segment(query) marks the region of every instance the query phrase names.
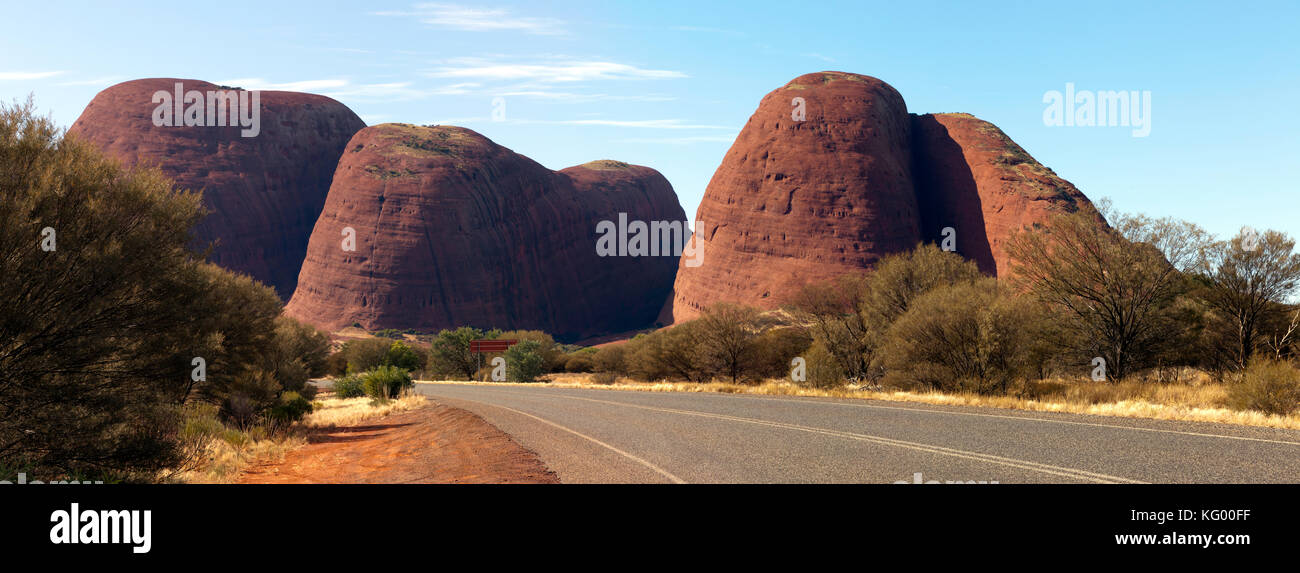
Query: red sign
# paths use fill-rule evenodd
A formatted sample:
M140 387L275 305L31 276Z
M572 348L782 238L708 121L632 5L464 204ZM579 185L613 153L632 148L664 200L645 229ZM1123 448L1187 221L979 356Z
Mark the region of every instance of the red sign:
M508 347L518 343L518 340L498 340L500 339L488 340L472 340L470 343L470 349L471 353L500 353L505 351Z

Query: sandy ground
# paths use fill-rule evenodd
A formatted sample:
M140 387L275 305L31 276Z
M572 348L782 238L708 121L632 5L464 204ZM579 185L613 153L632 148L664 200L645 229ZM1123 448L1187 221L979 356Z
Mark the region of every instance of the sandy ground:
M309 438L309 445L290 452L281 462L257 464L246 471L238 483L558 483L558 479L535 454L515 443L509 436L467 411L435 403L421 409L364 421L356 425L319 430Z

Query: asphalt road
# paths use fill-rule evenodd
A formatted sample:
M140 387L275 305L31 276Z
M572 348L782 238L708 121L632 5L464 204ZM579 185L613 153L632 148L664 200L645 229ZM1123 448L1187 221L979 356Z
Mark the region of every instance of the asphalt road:
M877 483L942 481L1018 483L1300 483L1300 431L966 407L948 407L891 402L692 393L668 393L538 387L421 383L416 388L437 401L475 412L536 453L565 483Z

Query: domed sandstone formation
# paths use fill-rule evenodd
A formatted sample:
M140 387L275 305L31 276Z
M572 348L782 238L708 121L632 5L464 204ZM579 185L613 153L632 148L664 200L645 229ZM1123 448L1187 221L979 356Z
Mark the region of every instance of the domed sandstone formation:
M253 113L252 98L245 92L244 125L240 124L237 89L191 79L156 78L129 81L104 89L90 103L68 132L92 143L127 165L156 165L180 187L203 191L208 214L197 226L196 235L205 244L216 241L210 260L226 268L247 274L271 286L286 300L294 291L310 233L319 214L344 145L365 123L344 105L325 96L268 90L258 93L258 113ZM195 125L185 126L186 93L196 91L202 99L190 119ZM174 103L177 84L181 86L180 113L161 114L160 106ZM218 106L217 94L234 96L231 107ZM222 109L225 126L215 125L216 109ZM155 93L167 93L167 102L155 101Z
M869 268L883 255L913 248L921 239L918 208L911 175L910 120L903 98L891 86L873 77L837 72L823 72L801 76L765 96L736 139L708 185L697 215L697 235L704 262L697 267L680 266L669 311L675 321L690 319L715 302L735 301L767 308L778 306L806 283L825 280L844 273Z
M369 329L396 328L428 331L470 325L484 328L541 329L568 340L650 326L670 290L677 262L676 257L601 257L596 249L600 221L618 221L621 212L634 221L681 221L686 218L669 183L655 170L612 161L594 162L554 172L466 128L385 124L363 129L348 144L322 213L313 232L297 290L286 309L290 315L328 328L358 323ZM349 236L355 240L355 250L344 249Z

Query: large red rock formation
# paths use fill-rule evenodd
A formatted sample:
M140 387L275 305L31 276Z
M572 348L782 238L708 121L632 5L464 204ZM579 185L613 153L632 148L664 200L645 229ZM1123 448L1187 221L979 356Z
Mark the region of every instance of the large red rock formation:
M470 325L484 328L541 329L567 340L649 326L670 291L677 257L598 257L596 250L598 221L617 221L621 212L633 220L685 220L685 216L669 183L655 170L606 160L554 172L466 128L386 124L362 129L349 143L339 165L324 209L312 235L297 290L286 309L290 315L328 328L357 323L365 327L431 330ZM355 231L356 251L344 250L345 231Z
M1005 251L1007 240L1020 229L1049 223L1053 216L1082 208L1096 212L1089 200L1074 186L1038 162L994 125L965 113L915 115L913 123L914 170L919 203L921 207L923 237L937 243L944 227L952 227L957 251L975 261L985 273L997 276L1007 274L1010 263Z
M916 196L912 184L909 132L910 120L903 98L888 83L866 76L836 72L823 72L801 76L765 96L733 144L709 184L698 211L696 236L703 254L701 266L680 266L670 307L664 311L676 320L690 319L715 302L734 301L769 308L777 306L808 282L825 280L844 273L870 267L883 255L912 248L921 240ZM794 98L803 98L804 122L791 119L798 104Z
M902 97L891 87L875 78L835 71L804 75L767 95L735 141L708 186L697 215L697 239L701 245L703 265L693 268L681 262L671 299L662 311L661 322L688 320L716 302L735 302L771 309L788 301L804 284L870 268L884 255L913 248L921 241L941 242L945 227L953 227L956 251L975 261L987 273L995 275L1007 272L1006 242L1017 229L1049 222L1055 214L1094 208L1076 188L1033 159L996 127L966 114L909 116ZM803 98L806 121L793 121L794 98Z
M209 215L197 226L196 235L205 242L217 241L210 260L224 267L247 274L274 287L285 300L293 293L310 234L319 214L344 145L365 123L344 105L328 97L294 92L261 91L260 132L254 137L241 137L241 127L188 127L154 126L154 92L173 92L175 84L203 92L232 89L193 79L153 78L119 83L99 93L69 130L127 164L157 165L182 188L202 190Z

